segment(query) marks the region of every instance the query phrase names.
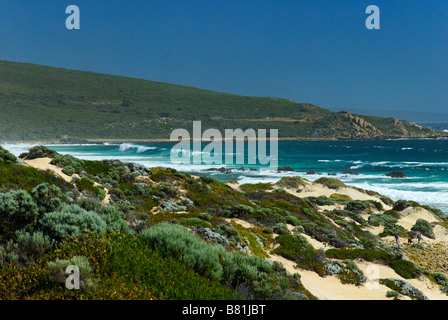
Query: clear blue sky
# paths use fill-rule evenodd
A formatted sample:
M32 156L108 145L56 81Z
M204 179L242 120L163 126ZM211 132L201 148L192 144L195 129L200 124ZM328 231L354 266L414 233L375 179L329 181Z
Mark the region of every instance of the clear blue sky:
M162 81L224 92L254 96L271 96L312 103L323 107L448 112L448 1L444 0L280 0L274 1L256 0L192 0L188 1L110 0L42 0L36 1L14 0L0 0L0 59L40 64ZM68 31L65 27L65 8L73 3L81 10L81 29ZM369 30L365 27L366 7L373 4L381 9L381 30Z

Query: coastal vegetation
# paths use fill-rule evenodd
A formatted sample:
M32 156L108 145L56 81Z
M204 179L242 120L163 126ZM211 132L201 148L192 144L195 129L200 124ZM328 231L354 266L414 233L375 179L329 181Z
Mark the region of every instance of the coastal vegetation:
M424 299L424 295L403 280L427 277L442 290L446 290L446 268L427 262L426 251L416 246L404 248L383 240L398 230L403 236L417 232L430 236L436 226L424 219L418 220L409 230L398 224L400 216L411 208L425 209L417 203L395 202L390 206L390 200L357 200L335 194L331 197L299 197L295 189L308 187L310 182L302 178L285 177L277 183L236 185L223 183L209 177L197 177L168 168L148 168L135 164L112 160L89 161L59 154L39 145L16 159L5 150L1 150L0 173L0 299L258 299L290 299L311 300L318 299L301 281L301 270L314 273L321 278L336 276L345 285L364 286L367 277L357 265L359 261L378 263L391 268L401 279L381 279L381 284L388 288L390 298ZM28 159L38 157L51 158L51 164L70 177L70 182L51 170L43 171L26 165ZM82 276L80 290L70 290L65 287L67 265L78 265ZM296 266L293 271L287 269L276 257L282 257ZM434 214L440 228L448 221L445 217ZM334 187L342 186L336 180L324 180ZM372 234L372 228L382 228L380 234ZM350 189L366 196L362 189ZM323 180L315 184L322 186Z

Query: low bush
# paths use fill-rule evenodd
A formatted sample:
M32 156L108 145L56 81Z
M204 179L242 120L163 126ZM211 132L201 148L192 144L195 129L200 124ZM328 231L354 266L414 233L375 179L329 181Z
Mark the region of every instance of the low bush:
M409 231L400 225L398 225L394 223L386 223L382 232L378 234L380 237L393 236L396 234L398 234L402 237L407 237L407 236L409 233Z
M47 213L44 214L41 223L44 233L50 236L51 238L59 241L70 236L80 237L85 232L89 231L101 234L108 228L104 220L100 217L98 213L91 211L87 211L76 205L64 205L56 211Z
M81 179L77 179L76 181L76 185L79 191L82 192L87 192L94 196L96 196L101 199L104 199L106 195L104 190L99 188L95 186L93 181L87 177L82 177Z
M47 183L41 183L34 188L30 193L34 201L37 205L40 213L49 212L53 211L60 207L62 203L63 194L60 188L55 185Z
M291 189L295 190L304 186L308 183L307 182L305 179L298 176L291 177L287 176L282 178L275 184L279 187Z
M273 231L278 234L281 235L287 235L291 234L291 233L286 224L282 223L279 223L274 226L273 227Z
M375 226L382 225L384 226L389 223L393 223L397 222L397 218L387 214L371 214L368 219L368 223Z
M57 152L48 148L44 146L40 145L41 146L36 146L31 148L28 153L23 153L25 154L20 155L20 158L28 160L31 160L39 158L53 158L57 153Z
M368 209L370 205L369 202L357 200L353 200L353 201L348 202L345 207L344 210L349 211L355 213L363 213Z
M7 240L13 238L17 230L27 227L31 230L34 228L38 217L38 208L29 193L24 190L12 190L6 193L0 193L0 240Z
M214 231L226 237L230 244L235 245L240 242L241 242L241 238L240 234L233 226L229 224L224 223L216 226L213 230Z
M448 287L448 280L446 276L442 273L435 273L432 275L437 284L438 284L444 287Z
M249 256L243 255L237 252L228 252L220 245L206 243L197 236L192 234L182 226L162 223L142 231L141 237L153 248L157 248L167 256L171 256L176 257L187 265L195 269L198 273L215 280L227 284L241 293L245 298L256 299L281 299L285 297L289 294L291 289L298 289L299 283L285 273L284 269L278 270L266 261L256 256Z
M342 188L347 186L341 181L337 179L325 177L323 177L314 181L314 183L320 184L328 188L333 189L337 189Z
M239 186L240 190L247 192L258 191L266 191L273 190L273 186L272 183L258 183L254 184L243 184Z
M18 158L7 150L0 147L0 163L3 163L1 162L8 164L16 163Z
M419 205L419 204L413 201L403 200L399 200L395 202L392 209L399 212L400 211L402 211L407 208L412 206L413 207L418 207Z
M335 193L330 196L331 199L339 200L343 199L344 200L351 200L353 199L349 196L344 194L339 194Z
M425 236L432 239L435 239L435 236L433 230L434 226L432 225L427 221L423 219L418 219L414 225L410 230L419 233L420 233Z
M73 166L69 165L69 166L64 167L62 170L63 173L69 176L71 176L75 174L76 172L75 168Z

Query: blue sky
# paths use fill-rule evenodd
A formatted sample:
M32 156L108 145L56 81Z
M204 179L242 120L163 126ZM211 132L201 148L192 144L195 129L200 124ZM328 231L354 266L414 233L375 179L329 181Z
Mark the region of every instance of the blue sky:
M285 0L281 1L249 0L132 1L98 0L42 0L38 1L2 0L0 6L0 59L32 63L149 79L250 96L271 96L312 103L327 108L355 108L385 110L427 111L448 113L448 1L424 0L395 0L391 1L371 0ZM373 4L381 9L381 30L369 30L365 27L366 7ZM81 11L81 30L66 30L66 6L76 4Z

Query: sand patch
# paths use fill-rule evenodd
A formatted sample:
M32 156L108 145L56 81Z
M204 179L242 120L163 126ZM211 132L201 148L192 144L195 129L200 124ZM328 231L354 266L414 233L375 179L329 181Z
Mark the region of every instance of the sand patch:
M72 179L72 177L67 175L62 172L62 168L58 167L49 163L53 160L50 158L37 158L39 159L27 160L22 160L22 164L33 167L40 170L45 171L49 170L56 173L58 175L66 181L70 183L71 183Z

